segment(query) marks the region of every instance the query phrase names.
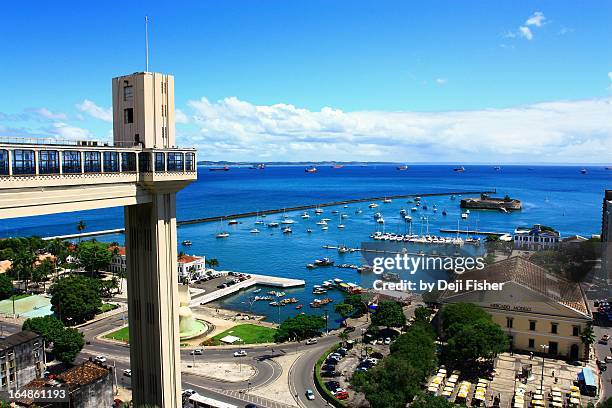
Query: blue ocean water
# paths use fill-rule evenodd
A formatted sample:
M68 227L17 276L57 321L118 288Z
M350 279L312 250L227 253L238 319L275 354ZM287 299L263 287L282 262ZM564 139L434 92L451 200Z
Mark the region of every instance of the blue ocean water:
M600 167L587 167L588 174L580 174L580 167L562 166L505 166L498 172L491 166L467 166L465 173L452 172L453 165L416 165L405 171L398 171L391 165L347 166L342 168L320 167L318 173L305 173L302 166L270 166L263 171L236 167L226 172L211 172L203 167L198 168L198 180L179 193L177 200L177 215L179 220L327 202L355 198L407 194L496 189L498 196L508 195L523 201L523 211L505 214L495 211L473 211L467 221L460 221L460 226L487 230L512 232L517 225L546 224L558 229L563 236L578 234L587 236L600 233L603 191L612 188L612 172ZM178 248L188 253L217 258L224 269L306 279L306 287L287 291L287 296L296 296L304 306L303 311L309 311L307 304L315 297L311 293L312 285L336 277L351 282L359 282L359 273L349 269L329 268L306 269L305 265L320 257L330 256L338 263L361 264L360 253L340 255L335 251L321 248L325 244L358 247L379 227L371 217L376 210L384 215L386 231L404 232L408 225L398 216L401 208L409 210L412 205L398 198L373 210L367 208L368 203L352 204L347 208L326 208L322 217L331 218L328 231L321 231L312 212L309 222L300 218L300 213L287 213L295 222L292 234L284 235L280 230L259 226L261 234L250 234L255 219L241 219L239 225L231 226L208 223L181 226L178 230L178 241L191 240L194 246ZM57 235L75 232L78 220L85 220L88 231L123 227L123 210L118 208L8 220L0 222L0 236ZM460 213L459 201L444 196L423 199L429 206L427 213L429 231L435 235L440 228L456 228ZM221 302L224 306L268 315L271 320L283 319L298 312L294 307L272 308L265 302L258 302L250 306L248 301L251 290L225 299ZM418 233L428 225L419 221L420 213L414 214L413 231ZM344 229L338 229L339 215L331 215L332 209L347 214ZM222 229L231 233L228 239L216 239L214 235ZM107 241L123 241L122 235L101 237ZM281 220L282 214L265 217L266 222ZM328 296L338 300L342 296L337 291L330 291ZM316 313L323 313L323 308L309 310ZM440 215L443 208L449 213L446 217ZM430 211L435 203L439 213ZM364 210L362 214L355 214L356 209ZM313 228L313 233L306 233L307 228Z

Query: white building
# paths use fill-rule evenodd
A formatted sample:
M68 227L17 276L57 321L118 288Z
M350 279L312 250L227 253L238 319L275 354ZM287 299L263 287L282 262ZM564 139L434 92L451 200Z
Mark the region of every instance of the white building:
M179 279L184 278L193 278L198 279L204 274L205 270L205 258L200 256L189 255L183 254L185 255L179 255L177 262L178 264L178 273Z
M552 228L540 225L541 224L536 224L532 227L518 227L515 229L513 239L515 248L532 250L549 249L557 247L560 242L560 233Z
M125 247L118 247L112 246L108 249L113 252L117 249L116 253L113 254L110 265L110 272L116 273L125 272L127 271L126 258L126 252Z

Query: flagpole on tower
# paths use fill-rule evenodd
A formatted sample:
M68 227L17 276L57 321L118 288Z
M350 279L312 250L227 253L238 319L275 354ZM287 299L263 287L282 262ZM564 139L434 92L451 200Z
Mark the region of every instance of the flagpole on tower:
M149 20L148 16L145 16L145 55L146 61L145 68L145 72L149 72L149 58L148 29L148 24Z

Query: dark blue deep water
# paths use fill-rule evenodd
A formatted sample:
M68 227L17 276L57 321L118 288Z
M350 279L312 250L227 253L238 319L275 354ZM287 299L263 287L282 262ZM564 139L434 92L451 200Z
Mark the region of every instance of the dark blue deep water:
M510 232L518 225L545 224L556 228L565 236L576 234L588 236L600 233L603 191L612 188L612 172L600 167L587 167L588 175L580 174L580 167L560 166L505 166L498 172L491 166L467 166L464 173L452 172L453 166L437 165L416 165L405 171L397 171L394 166L346 166L342 168L320 167L317 173L305 173L302 166L269 167L262 171L235 167L227 172L211 172L200 166L198 180L177 195L178 220L327 202L355 198L404 194L497 189L497 195L509 195L523 201L523 211L505 215L495 211L472 211L468 221L461 221L461 227ZM193 241L193 247L178 250L219 259L222 269L300 278L307 280L306 288L287 291L288 296L296 296L304 306L303 311L322 313L322 309L309 309L307 305L314 297L311 293L312 285L334 277L353 282L359 282L359 274L352 270L333 268L305 269L305 265L320 257L331 256L338 263L362 263L359 253L341 255L321 247L325 244L359 247L377 227L371 215L379 210L386 219L386 231L399 232L405 230L406 224L399 218L399 209L412 207L404 200L397 199L374 210L367 209L367 203L351 204L348 209L336 208L350 216L342 222L347 226L342 230L337 228L338 216L331 215L332 208L326 208L323 217L333 218L326 232L315 225L316 217L312 215L309 222L302 220L299 213L289 214L295 222L292 235L283 235L280 230L257 226L262 232L256 235L248 233L253 226L254 219L241 219L240 224L230 227L216 223L187 225L178 228L179 242L186 239ZM85 220L88 231L123 227L122 208L0 221L0 236L55 235L75 233L78 220ZM446 196L426 199L430 233L438 233L439 228L457 228L460 196L453 202ZM249 292L223 299L223 306L247 310ZM271 320L278 320L278 310L261 301L252 306L254 312L267 314ZM280 308L281 319L297 312L293 306ZM232 233L228 239L216 239L215 235L221 228ZM109 241L122 241L122 235L101 237ZM419 232L422 225L415 214L413 228ZM265 222L282 219L279 214L266 217ZM338 291L329 291L330 298L341 299ZM440 209L436 215L430 211L434 203ZM448 210L448 217L440 215L443 208ZM356 208L362 208L363 214L355 215ZM311 234L304 232L309 227L315 231Z

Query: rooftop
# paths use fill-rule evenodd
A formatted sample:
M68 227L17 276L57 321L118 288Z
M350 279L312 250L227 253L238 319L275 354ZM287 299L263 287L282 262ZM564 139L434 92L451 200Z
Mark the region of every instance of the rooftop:
M33 332L29 331L22 331L11 335L0 341L0 350L5 350L13 347L17 345L22 344L41 337L37 334Z
M67 384L72 387L79 387L93 382L105 376L109 373L109 369L90 361L85 361L84 363L68 370L59 375L57 379Z
M179 263L191 263L203 259L203 257L191 255L182 255L177 257L177 259Z
M558 276L522 257L516 256L491 264L481 270L471 270L460 276L464 280L469 280L486 281L490 283L501 283L514 282L527 288L571 309L588 316L589 310L582 290L579 284ZM449 298L459 293L467 293L475 290L463 290L457 292L445 290L440 299Z

